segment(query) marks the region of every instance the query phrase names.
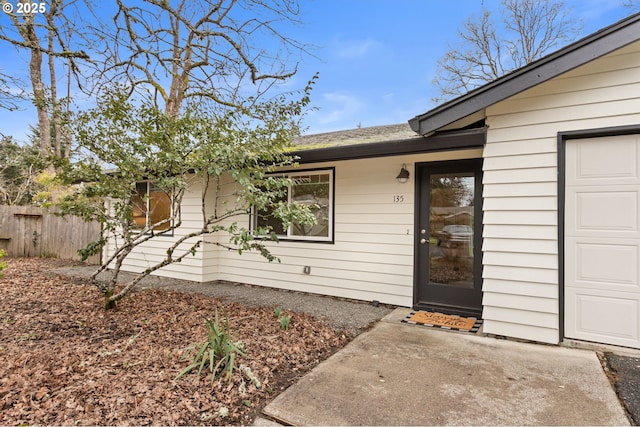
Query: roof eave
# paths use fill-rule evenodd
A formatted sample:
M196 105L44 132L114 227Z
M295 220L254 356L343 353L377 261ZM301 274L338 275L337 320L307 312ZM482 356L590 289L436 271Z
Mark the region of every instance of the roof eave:
M292 151L291 155L299 159L299 163L311 163L359 159L403 155L450 150L470 149L483 147L486 139L486 131L483 127L456 131L444 132L427 137L416 137L408 139L393 140L381 142L338 146L314 149Z

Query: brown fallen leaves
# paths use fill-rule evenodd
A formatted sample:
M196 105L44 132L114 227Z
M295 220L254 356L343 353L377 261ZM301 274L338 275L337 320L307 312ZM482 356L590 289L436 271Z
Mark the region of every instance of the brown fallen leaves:
M52 274L49 269L64 265L63 261L32 259L12 259L0 284L0 425L34 424L52 425L190 425L249 424L262 407L297 378L346 343L348 339L316 319L303 313L285 313L292 316L289 331L281 330L272 308L258 308L220 301L203 295L161 290L147 290L134 293L120 302L116 310L104 311L100 294L94 287L74 283L66 278ZM228 316L234 341L242 341L246 355L238 358L236 366L245 365L250 371L235 370L231 382L224 380L211 383L209 375L198 378L194 372L178 380L173 379L190 362L181 358L186 348L205 339L204 317L214 317L216 307ZM260 382L259 389L250 377L252 373Z

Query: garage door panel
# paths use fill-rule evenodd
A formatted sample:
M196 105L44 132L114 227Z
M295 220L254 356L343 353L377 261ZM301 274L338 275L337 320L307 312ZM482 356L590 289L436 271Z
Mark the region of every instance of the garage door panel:
M631 347L640 348L640 156L640 139L637 134L611 137L570 140L566 143L566 161L564 261L565 333L566 337Z
M608 289L613 291L630 292L640 292L639 283L639 265L638 256L640 250L639 243L621 244L586 242L574 238L566 240L576 249L565 259L566 281L575 287Z
M572 338L635 347L640 339L639 333L640 315L638 295L621 293L613 296L610 292L591 291L587 293L581 290L570 290L566 297L576 303L566 309L565 316L566 328L573 331Z
M576 233L585 232L589 234L598 232L603 233L616 232L618 237L625 237L624 233L632 233L628 237L640 237L639 232L638 204L640 188L632 188L624 191L609 189L609 191L583 191L579 189L574 190L572 196L567 198L566 212L572 214L567 216L566 228L568 233L572 231Z
M626 192L602 193L577 193L578 217L577 230L610 231L608 230L638 232L638 195L637 191L628 191Z
M640 150L638 146L638 135L629 135L622 137L618 136L586 139L582 140L577 144L567 145L567 172L566 177L568 185L578 184L583 185L622 184L640 184Z

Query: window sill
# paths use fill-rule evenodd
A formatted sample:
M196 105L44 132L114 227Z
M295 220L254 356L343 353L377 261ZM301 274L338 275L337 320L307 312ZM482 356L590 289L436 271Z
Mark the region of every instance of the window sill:
M335 242L333 238L329 239L314 239L298 238L287 236L277 236L279 242L287 242L302 243L325 244L334 244ZM265 240L271 240L271 238L267 236L257 236L256 239Z

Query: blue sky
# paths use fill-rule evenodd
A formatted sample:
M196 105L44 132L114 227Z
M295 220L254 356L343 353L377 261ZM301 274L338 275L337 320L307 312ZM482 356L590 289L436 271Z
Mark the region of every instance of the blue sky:
M479 13L483 5L491 10L497 10L500 2L495 0L334 0L300 0L304 24L289 33L293 38L317 47L313 50L314 57L307 56L299 66L298 73L287 86L301 88L314 73L319 72L319 79L312 93L312 106L316 108L305 120L306 133L320 133L357 127L400 123L433 107L432 98L438 94L432 82L435 73L437 60L446 52L447 43L455 42L457 30L471 15ZM571 0L566 2L576 20L583 20L582 36L592 33L630 14L632 10L623 6L623 0ZM36 124L35 110L27 104L18 112L0 111L0 133L25 140L30 125ZM28 60L25 55L17 55L14 49L0 41L0 69L27 74ZM8 18L0 13L0 26L9 25Z

